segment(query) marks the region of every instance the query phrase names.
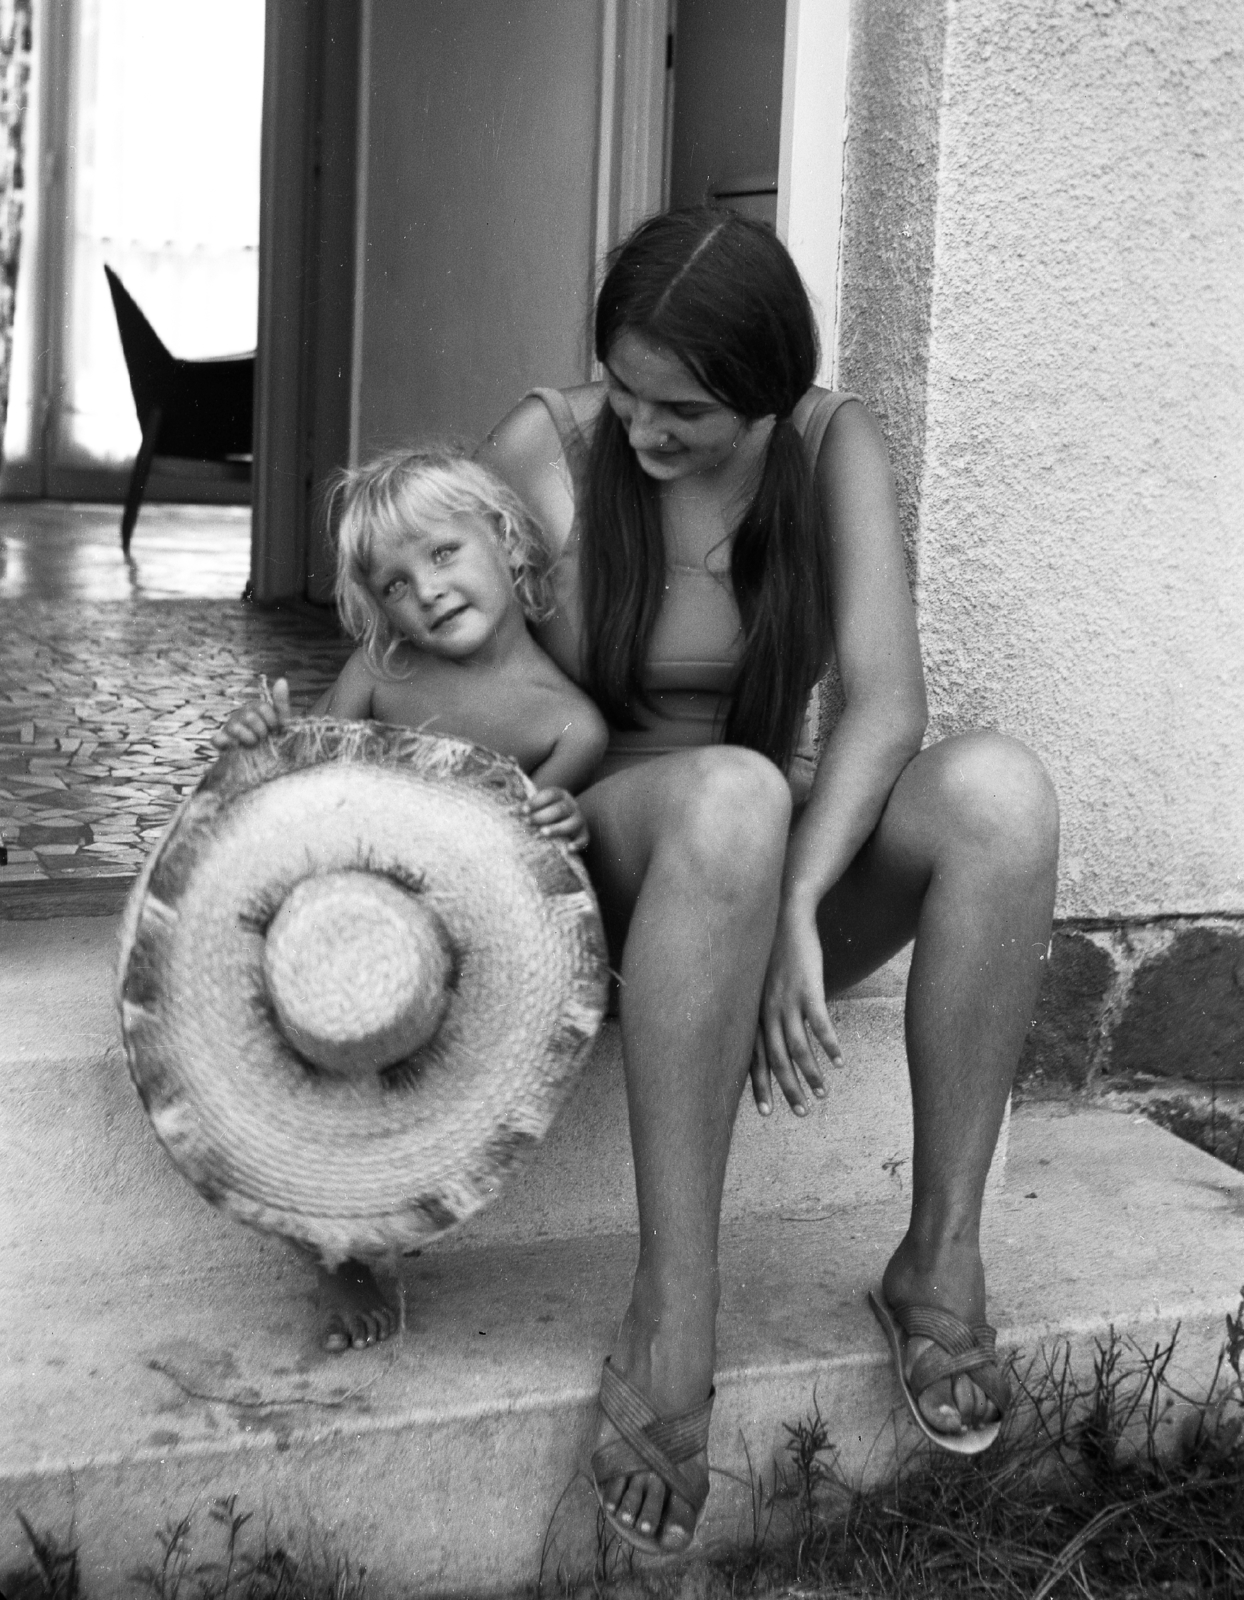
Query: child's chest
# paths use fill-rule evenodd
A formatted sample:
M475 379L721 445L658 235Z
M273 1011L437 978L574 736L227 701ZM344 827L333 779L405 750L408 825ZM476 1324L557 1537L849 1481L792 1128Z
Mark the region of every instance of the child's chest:
M528 772L548 757L567 720L557 697L541 685L502 675L475 678L449 670L434 668L410 680L377 683L372 696L372 715L379 721L469 740L515 759Z

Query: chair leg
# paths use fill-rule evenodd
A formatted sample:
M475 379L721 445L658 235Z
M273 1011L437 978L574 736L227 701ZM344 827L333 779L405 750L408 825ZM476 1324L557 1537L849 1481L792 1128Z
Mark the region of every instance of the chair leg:
M140 446L132 471L121 523L121 538L123 555L128 555L131 541L154 455L162 417L162 408L156 405L147 417Z

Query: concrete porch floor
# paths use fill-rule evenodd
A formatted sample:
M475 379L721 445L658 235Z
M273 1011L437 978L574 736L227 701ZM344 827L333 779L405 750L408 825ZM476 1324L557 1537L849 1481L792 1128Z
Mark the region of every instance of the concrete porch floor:
M378 1351L329 1359L310 1343L310 1274L275 1241L247 1233L209 1209L176 1174L157 1145L126 1075L112 996L116 915L64 916L70 886L103 886L95 912L116 904L142 855L207 762L209 733L260 674L292 669L296 697L310 698L333 676L346 648L329 619L308 613L257 613L237 600L245 577L246 513L146 507L130 567L120 557L115 508L0 507L0 829L12 850L0 891L0 1571L26 1555L14 1511L63 1536L73 1521L87 1597L131 1596L134 1570L156 1558L155 1530L223 1495L293 1531L314 1525L367 1568L375 1595L514 1590L551 1567L591 1563L595 1502L581 1477L601 1360L624 1304L633 1258L633 1194L616 1037L607 1033L567 1111L533 1161L487 1214L407 1265L405 1333ZM848 1065L809 1124L741 1112L727 1188L713 1488L704 1536L712 1543L750 1534L749 1475L783 1453L785 1428L819 1404L848 1477L880 1476L911 1443L882 1341L864 1302L905 1222L909 1118L901 1034L901 962L837 1007ZM1111 1325L1145 1345L1180 1328L1180 1379L1190 1393L1207 1382L1244 1273L1244 1177L1137 1118L1069 1103L1021 1107L1013 1116L1006 1167L996 1170L984 1227L992 1312L1002 1343L1032 1357L1042 1342L1065 1336L1082 1364Z
M119 508L39 502L0 502L0 837L7 847L7 864L0 864L0 916L88 904L115 908L148 849L212 759L210 736L234 706L256 693L260 676L288 675L296 705L307 705L332 682L350 650L330 612L309 608L264 612L240 600L249 573L250 513L248 508L152 505L143 508L129 559L119 550Z

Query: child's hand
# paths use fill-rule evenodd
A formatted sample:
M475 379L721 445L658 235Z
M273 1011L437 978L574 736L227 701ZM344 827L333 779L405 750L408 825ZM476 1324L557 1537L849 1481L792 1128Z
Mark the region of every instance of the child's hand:
M527 803L524 809L526 815L544 836L559 839L576 851L583 851L588 841L588 828L577 803L567 790L560 788L546 788L537 791Z
M218 749L225 750L238 746L254 746L272 734L283 730L292 717L288 681L281 677L273 684L271 697L259 702L253 702L234 711L220 730L213 734L211 742Z

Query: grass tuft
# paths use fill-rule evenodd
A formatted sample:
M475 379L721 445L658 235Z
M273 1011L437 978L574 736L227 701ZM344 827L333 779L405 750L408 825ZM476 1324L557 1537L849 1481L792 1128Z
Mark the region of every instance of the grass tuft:
M1207 1397L1195 1404L1176 1389L1169 1375L1177 1338L1147 1351L1114 1333L1097 1345L1091 1378L1078 1379L1065 1342L1041 1354L1026 1371L1010 1373L1019 1396L995 1448L976 1458L952 1457L923 1444L887 1486L863 1493L844 1482L819 1405L788 1431L787 1460L776 1467L767 1500L783 1513L765 1547L717 1564L733 1594L971 1597L975 1600L1140 1600L1155 1595L1190 1600L1244 1595L1244 1294L1226 1323L1226 1337Z
M366 1600L366 1572L309 1535L298 1554L274 1537L270 1520L257 1540L244 1537L254 1514L238 1512L236 1495L214 1501L208 1508L210 1546L201 1550L196 1543L194 1513L166 1524L155 1536L160 1556L131 1575L135 1595L146 1593L156 1600ZM3 1600L82 1600L76 1547L70 1541L63 1546L51 1535L37 1533L20 1510L16 1512L31 1549L32 1564L18 1574L6 1574L0 1584Z

